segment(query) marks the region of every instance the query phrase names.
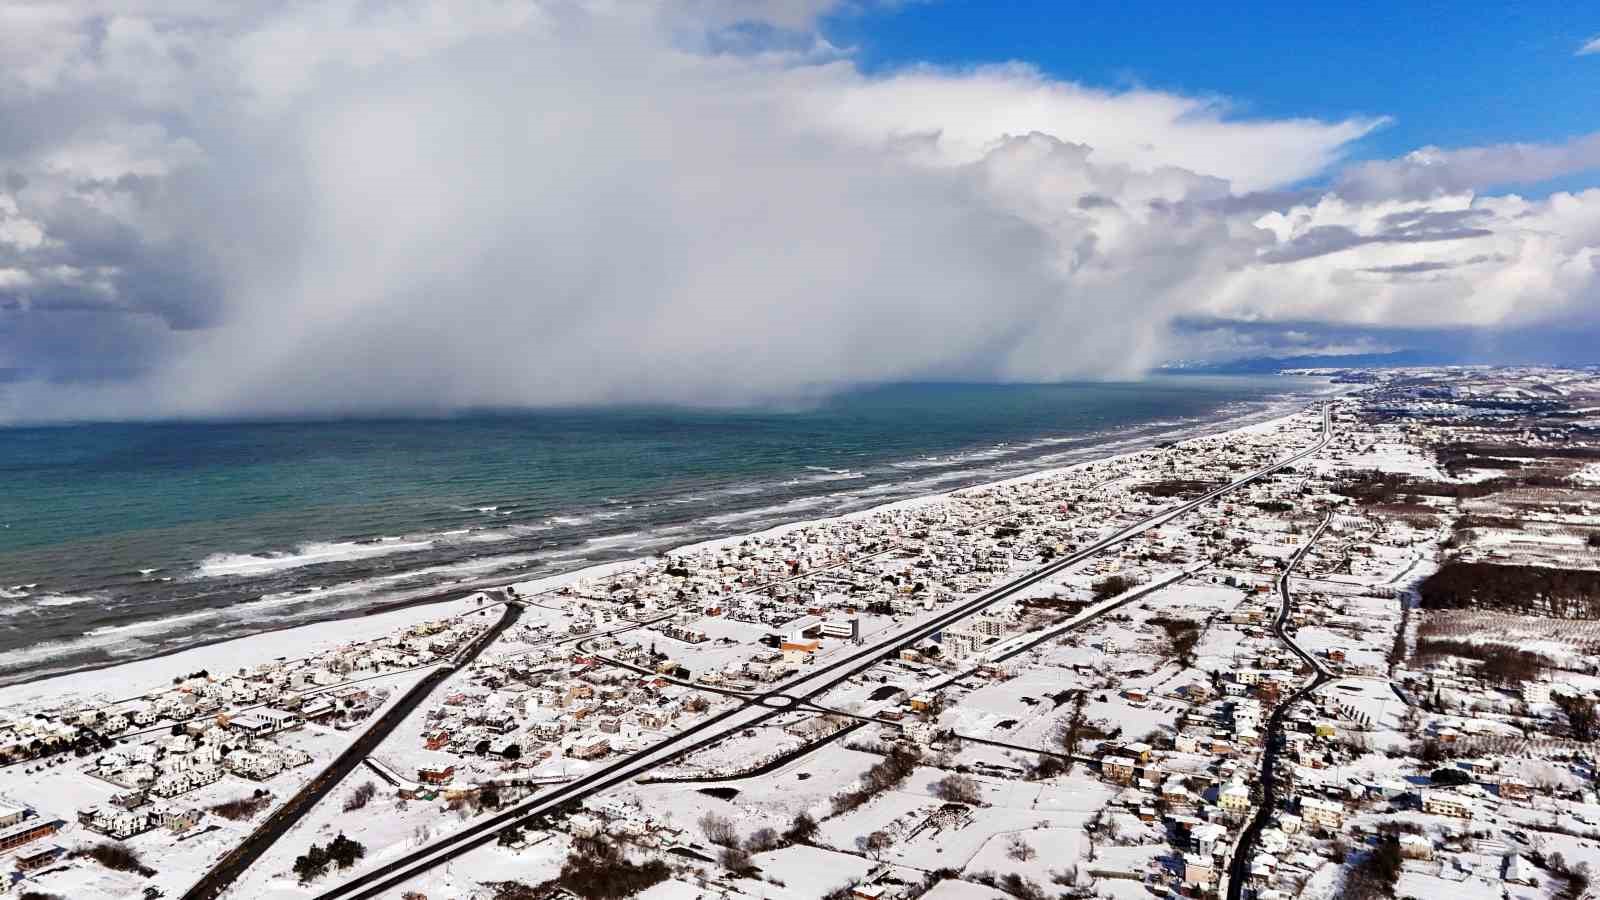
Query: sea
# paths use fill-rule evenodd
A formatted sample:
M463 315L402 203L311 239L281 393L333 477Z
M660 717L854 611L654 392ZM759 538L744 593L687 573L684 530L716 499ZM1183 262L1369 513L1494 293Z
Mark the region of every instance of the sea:
M1165 376L1135 382L1034 385L903 385L851 392L797 409L608 408L372 420L139 423L0 428L0 685L167 653L201 643L341 617L451 592L538 578L794 521L815 519L1092 459L1279 416L1338 389L1325 379L1282 376Z

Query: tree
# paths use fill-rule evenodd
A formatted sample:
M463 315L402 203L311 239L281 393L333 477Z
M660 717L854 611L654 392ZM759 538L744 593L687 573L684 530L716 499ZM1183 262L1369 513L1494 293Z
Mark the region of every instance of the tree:
M1035 849L1018 835L1012 835L1008 844L1008 856L1012 859L1019 861L1027 861L1036 857L1037 853Z
M732 821L726 817L709 812L698 819L698 824L703 834L709 842L726 847L733 847L738 845L738 839Z
M818 826L813 817L805 811L801 811L794 818L784 835L786 839L792 842L804 842L814 835Z
M1569 728L1575 740L1590 741L1595 739L1596 735L1597 716L1594 701L1585 697L1555 695L1553 699L1567 717Z
M863 840L863 847L872 854L875 860L881 860L882 854L893 845L893 839L886 831L878 830L866 836Z
M370 780L357 787L353 793L346 801L343 808L347 812L358 810L365 807L377 793L376 785Z
M1126 592L1134 587L1135 583L1131 578L1121 575L1112 575L1094 582L1092 586L1093 596L1096 601L1102 601Z
M740 875L748 874L756 868L751 859L751 855L742 848L735 846L723 847L720 856L720 861L725 868L734 873Z
M935 796L945 801L970 805L977 805L981 798L981 789L979 783L971 777L958 774L950 774L933 783L932 789Z
M326 850L319 845L314 844L308 849L307 853L297 857L293 864L293 871L301 884L306 884L319 878L326 873L330 861Z
M774 828L764 827L756 830L747 837L744 845L746 850L752 853L759 853L777 849L782 846L783 839Z
M341 870L350 868L366 855L366 848L362 844L351 839L340 833L328 846L327 855Z

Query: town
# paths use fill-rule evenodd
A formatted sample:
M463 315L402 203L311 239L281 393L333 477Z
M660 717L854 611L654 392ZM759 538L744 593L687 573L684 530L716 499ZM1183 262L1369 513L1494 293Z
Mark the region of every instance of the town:
M1585 898L1600 851L1596 756L1600 580L1600 374L1588 370L1456 368L1318 372L1340 389L1290 417L1052 471L409 608L352 639L328 622L314 648L186 672L179 653L159 680L120 679L12 705L0 725L0 889L25 897L448 898L1049 898Z

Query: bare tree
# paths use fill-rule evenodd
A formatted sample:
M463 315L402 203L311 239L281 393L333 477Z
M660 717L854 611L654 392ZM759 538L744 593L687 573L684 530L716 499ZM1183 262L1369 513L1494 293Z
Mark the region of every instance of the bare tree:
M709 842L726 847L737 847L739 842L732 821L726 817L713 813L708 812L698 820L698 824L703 834Z
M935 796L945 801L970 805L977 805L981 798L981 789L979 783L973 778L958 774L950 774L933 783L932 790Z
M873 855L874 859L881 860L882 853L893 845L893 839L886 831L878 830L866 836L863 841L864 848Z

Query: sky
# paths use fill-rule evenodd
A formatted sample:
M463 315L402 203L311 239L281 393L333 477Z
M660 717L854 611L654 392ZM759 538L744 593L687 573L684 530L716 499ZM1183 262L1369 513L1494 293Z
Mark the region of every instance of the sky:
M1487 17L1439 3L1203 4L930 0L346 0L224 4L181 0L23 0L0 9L0 422L386 413L604 403L764 404L801 402L855 387L903 381L1038 381L1136 377L1156 367L1257 358L1417 351L1465 361L1595 363L1600 334L1600 15L1578 4L1522 3Z

